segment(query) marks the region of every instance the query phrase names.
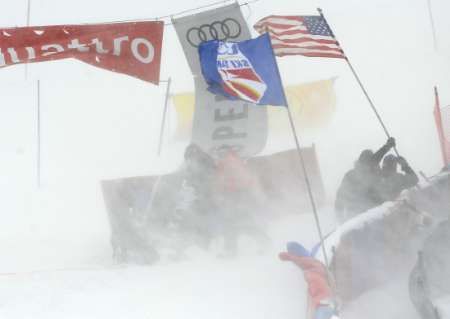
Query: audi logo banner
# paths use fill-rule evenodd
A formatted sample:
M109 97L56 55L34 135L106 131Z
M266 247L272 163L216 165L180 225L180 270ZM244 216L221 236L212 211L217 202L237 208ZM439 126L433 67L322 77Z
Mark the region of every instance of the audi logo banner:
M219 156L224 148L231 147L244 157L249 157L261 152L266 143L268 129L266 108L241 101L224 100L213 95L207 90L207 86L201 74L201 69L198 51L198 47L201 42L210 40L231 41L243 41L251 38L250 31L237 2L229 5L172 20L180 42L182 46L187 60L195 79L195 88L196 92L194 117L192 131L192 141L214 156Z
M211 10L206 11L172 20L177 34L182 46L192 72L195 75L201 75L201 70L198 55L198 47L201 42L215 39L223 41L241 41L250 39L251 35L249 29L238 4L236 3L230 5Z
M112 71L126 74L155 84L159 84L162 39L164 26L163 22L149 22L118 23L104 24L76 25L62 25L31 27L0 29L0 67L23 63L40 62L68 58L74 58L95 66Z
M232 18L226 18L225 20L219 21L215 21L210 24L204 24L197 27L193 27L188 30L186 34L186 39L192 47L198 47L200 43L213 39L223 41L238 39L242 32L242 28L240 23L236 20Z

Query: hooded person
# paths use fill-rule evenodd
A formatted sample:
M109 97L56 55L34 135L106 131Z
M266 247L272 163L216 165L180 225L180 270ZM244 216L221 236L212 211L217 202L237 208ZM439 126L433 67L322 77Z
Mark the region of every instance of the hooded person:
M381 177L379 183L378 190L382 197L383 201L391 201L396 199L400 194L404 190L414 186L418 183L419 180L415 172L411 168L407 162L403 157L397 157L389 153L383 160L381 171ZM402 173L397 172L398 164L401 167Z
M212 157L205 152L197 144L191 144L186 148L184 156L185 161L183 169L184 177L179 191L174 214L171 219L171 227L174 231L175 243L183 242L177 250L180 256L182 252L189 244L193 243L203 248L207 249L212 239L214 214L216 210L212 194L212 189L214 182L216 165ZM179 236L183 240L176 240Z
M395 139L390 137L384 145L375 153L369 149L362 151L358 159L355 163L354 168L346 173L336 194L335 209L338 219L342 222L369 209L378 206L384 201L378 191L378 187L381 174L380 163L384 156L391 148L395 147Z
M210 155L205 152L196 144L190 144L186 149L184 154L185 164L185 180L189 186L193 188L196 196L200 199L211 197L211 189L214 182L216 167L214 159Z
M333 292L329 282L327 269L323 263L313 257L311 253L300 244L296 242L289 242L287 245L287 252L281 252L278 257L283 261L291 261L301 269L308 287L308 293L309 307L313 313L312 319L338 319L333 301Z
M198 179L207 178L214 173L216 166L214 160L210 155L205 152L196 144L192 143L186 149L184 155L187 171Z

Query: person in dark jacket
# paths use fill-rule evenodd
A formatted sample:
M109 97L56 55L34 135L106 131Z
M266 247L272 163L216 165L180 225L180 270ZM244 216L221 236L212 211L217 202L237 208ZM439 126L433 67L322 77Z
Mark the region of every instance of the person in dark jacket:
M197 175L197 177L205 177L212 174L215 171L216 167L214 159L197 145L193 143L186 148L184 155L184 158L189 172L194 175Z
M346 173L336 194L335 209L338 219L342 222L382 203L383 201L378 191L378 187L381 175L380 162L388 151L395 146L395 139L391 137L387 141L378 151L374 153L370 150L364 150L360 155L353 169Z
M195 144L190 144L186 149L184 154L185 162L185 183L194 191L196 199L196 210L201 214L206 214L210 212L211 192L215 175L216 167L214 159Z
M411 168L407 162L403 157L397 157L389 153L384 159L382 164L380 184L379 185L379 192L384 202L385 201L391 201L396 199L400 194L403 190L415 186L419 180L416 174ZM403 173L398 172L397 169L399 164Z
M216 166L213 158L199 147L197 144L190 144L186 149L184 155L185 161L183 171L184 177L179 190L174 215L171 219L171 226L176 234L175 237L183 237L183 243L178 250L177 254L181 256L183 249L190 244L193 243L202 248L207 249L213 237L213 232L211 228L213 224L214 216L216 209L212 191L215 175Z

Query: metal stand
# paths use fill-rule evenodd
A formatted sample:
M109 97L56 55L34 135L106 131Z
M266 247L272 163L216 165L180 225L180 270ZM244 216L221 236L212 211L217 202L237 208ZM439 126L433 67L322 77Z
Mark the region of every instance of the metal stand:
M167 82L166 95L165 99L165 103L164 107L163 114L160 131L160 135L158 149L158 156L160 156L162 148L163 140L165 125L166 118L168 106L168 102L170 94L171 79L170 76Z
M41 113L40 106L40 80L38 80L37 83L37 135L37 165L37 185L39 189L41 185L41 116L40 111Z

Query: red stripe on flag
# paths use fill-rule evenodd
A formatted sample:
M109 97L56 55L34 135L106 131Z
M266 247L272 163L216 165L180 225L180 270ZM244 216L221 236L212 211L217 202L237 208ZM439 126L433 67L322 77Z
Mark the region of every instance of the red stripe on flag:
M274 39L278 41L286 43L287 45L292 44L308 42L315 42L319 44L323 44L338 45L338 42L334 40L315 39L313 38L306 37L294 39L281 39L277 37L272 37L272 39Z
M275 15L272 15L265 17L257 22L257 24L267 22L274 19L282 19L291 20L303 23L304 21L303 17L301 16L287 16Z
M249 87L245 85L231 81L226 83L231 86L236 90L239 91L244 94L252 100L257 101L260 97L256 91ZM234 96L236 94L231 90L230 89L227 93Z
M298 46L279 44L274 44L273 47L275 49L281 49L279 48L286 49L284 48L291 49L301 49L319 51L333 51L342 54L342 50L341 50L337 48L331 48L327 46L319 46L321 45L315 46Z
M275 51L275 54L280 57L286 56L297 55L301 55L309 57L319 57L334 58L338 58L345 59L346 57L342 54L325 53L321 52L302 53L288 52L283 52L282 49L280 50Z
M306 27L303 25L289 25L273 23L266 23L261 27L257 27L260 29L264 30L274 28L279 29L283 29L287 30L292 28L301 27ZM306 30L295 30L299 32L299 33L303 33L307 34L310 33Z
M272 37L272 34L276 36L295 35L303 36L310 35L311 35L308 31L296 30L288 30L280 32L274 31L273 29L269 28L269 32L271 35ZM264 30L265 33L268 30Z
M226 70L226 72L240 78L246 79L254 81L261 82L261 81L253 70L248 68L246 69L238 69L234 70L232 69ZM232 77L231 80L233 80Z

